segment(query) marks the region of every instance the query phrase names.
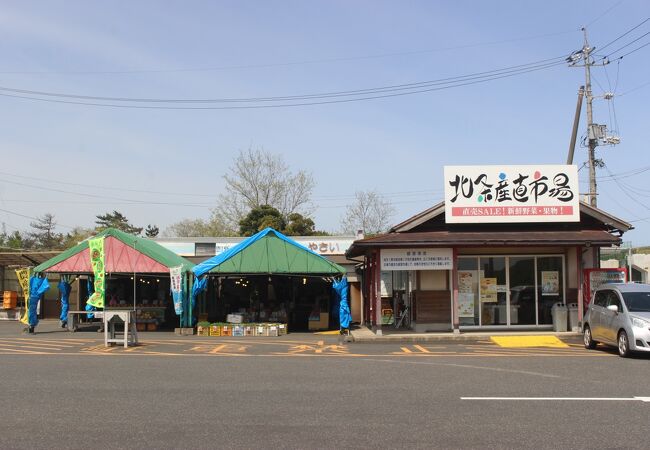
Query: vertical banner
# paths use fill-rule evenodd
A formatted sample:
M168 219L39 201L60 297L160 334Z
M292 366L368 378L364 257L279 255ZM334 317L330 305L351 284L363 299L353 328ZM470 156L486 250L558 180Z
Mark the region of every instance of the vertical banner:
M28 316L29 294L29 283L31 268L23 268L21 269L17 269L15 270L17 277L19 283L23 292L23 296L25 300L25 311L23 315L19 321L27 325L28 323Z
M182 296L182 266L170 268L170 286L173 299L174 307L176 315L181 315L183 311Z
M90 258L94 276L94 292L87 302L90 305L97 308L104 308L105 292L105 275L104 252L104 237L99 238L91 239L89 241Z

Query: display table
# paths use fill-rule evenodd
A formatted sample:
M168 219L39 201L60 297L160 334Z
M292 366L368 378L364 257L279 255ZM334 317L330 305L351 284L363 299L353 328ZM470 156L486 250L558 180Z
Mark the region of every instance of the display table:
M89 314L93 314L96 319L102 319L103 315L103 311L97 311L75 310L69 310L67 318L67 329L71 332L75 332L82 324L94 326L97 325L101 326L103 324L100 322L81 322L80 319L83 315Z
M137 345L138 339L136 325L136 315L134 310L105 310L103 314L105 346L109 346L115 343L123 344L126 349L130 345ZM116 330L116 324L123 324L124 328L123 332Z

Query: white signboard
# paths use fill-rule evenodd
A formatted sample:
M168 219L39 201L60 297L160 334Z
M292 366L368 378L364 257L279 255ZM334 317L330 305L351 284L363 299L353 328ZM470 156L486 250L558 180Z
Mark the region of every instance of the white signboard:
M412 249L381 249L381 270L390 271L425 270L451 270L453 267L453 254L451 248L414 248Z
M444 170L446 223L495 223L518 222L579 222L579 187L577 165L525 165L523 166L445 166Z

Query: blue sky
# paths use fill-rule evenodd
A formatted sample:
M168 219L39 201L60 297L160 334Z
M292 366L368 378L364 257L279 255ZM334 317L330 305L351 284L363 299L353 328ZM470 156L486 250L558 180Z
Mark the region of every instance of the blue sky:
M222 178L239 150L254 146L283 155L293 169L312 171L317 184L313 195L317 227L335 232L354 191L376 189L395 204L394 224L442 200L443 165L520 164L565 163L578 86L585 83L583 70L561 66L513 77L459 88L386 99L305 107L237 110L163 110L119 109L43 102L0 96L0 219L9 231L28 228L31 217L54 212L63 232L73 225L92 226L95 215L117 208L137 225L156 224L162 228L183 218L208 217L209 207L223 188ZM587 25L592 45L604 45L650 16L648 1L436 2L432 1L217 1L4 1L0 6L0 87L96 96L188 98L279 96L358 89L444 78L523 64L568 54L582 47L581 26ZM607 89L623 95L614 99L616 121L605 100L594 101L595 121L619 128L622 144L597 149L607 166L599 171L599 207L635 224L636 229L624 237L637 245L650 244L650 188L647 171L613 180L607 176L650 167L650 155L646 147L649 46L607 67L593 69L595 96ZM619 42L624 43L650 31L650 21ZM575 162L580 166L586 159L585 148L577 148ZM587 169L582 170L581 192L587 192ZM103 188L58 184L53 181L99 186ZM171 194L152 194L132 191L157 191Z

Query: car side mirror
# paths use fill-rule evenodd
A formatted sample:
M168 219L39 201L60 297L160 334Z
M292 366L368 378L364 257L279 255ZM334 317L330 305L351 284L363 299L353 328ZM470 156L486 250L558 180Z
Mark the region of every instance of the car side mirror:
M607 309L616 313L620 312L617 305L610 305L606 307L608 308Z

